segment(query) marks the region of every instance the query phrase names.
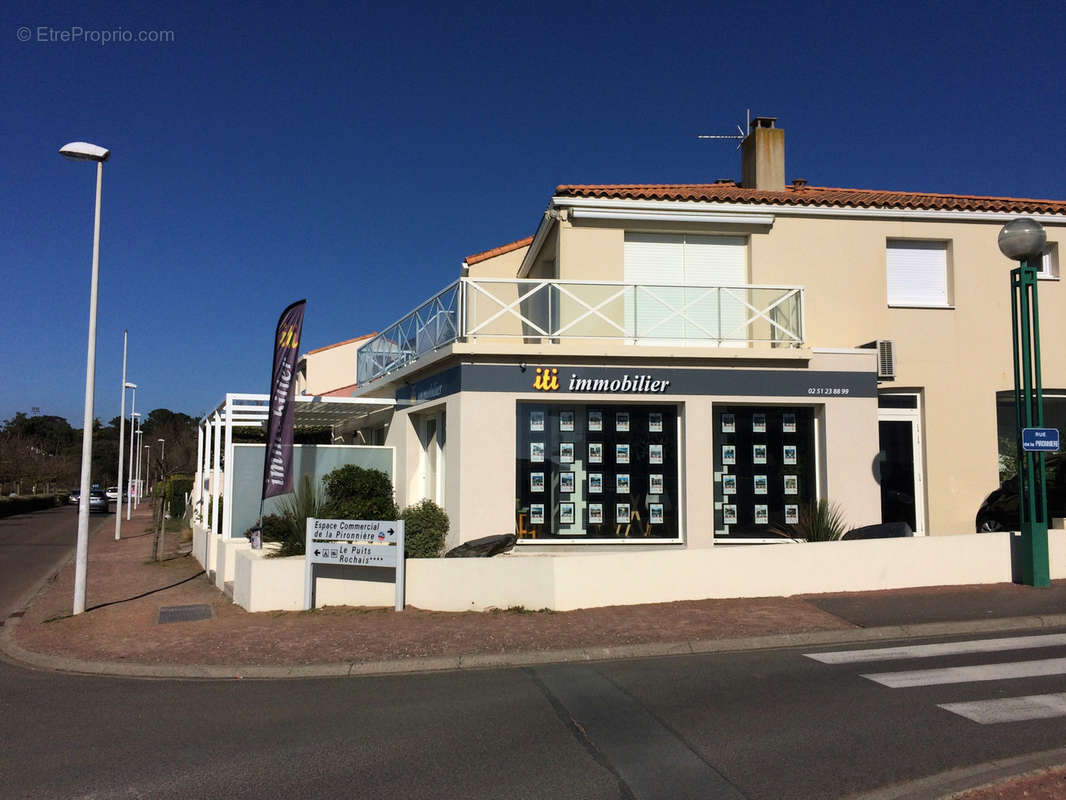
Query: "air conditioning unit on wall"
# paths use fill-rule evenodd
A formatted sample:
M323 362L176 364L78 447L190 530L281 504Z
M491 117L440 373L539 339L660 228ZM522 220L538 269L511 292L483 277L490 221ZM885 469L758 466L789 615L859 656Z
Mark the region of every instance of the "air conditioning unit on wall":
M894 352L894 340L879 339L862 345L860 347L873 349L876 348L877 352L877 377L879 381L890 381L895 379L896 375L896 364Z

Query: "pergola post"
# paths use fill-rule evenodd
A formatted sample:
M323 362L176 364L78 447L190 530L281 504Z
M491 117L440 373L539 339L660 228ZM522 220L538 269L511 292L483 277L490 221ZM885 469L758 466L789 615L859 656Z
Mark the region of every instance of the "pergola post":
M211 533L217 535L220 531L218 503L219 499L220 464L221 453L220 449L221 427L221 416L216 412L213 419L213 468L211 486Z
M202 490L204 474L204 424L202 419L197 427L197 451L195 492L194 501L198 516L202 523Z
M232 538L233 499L233 483L234 479L233 456L233 438L232 434L234 421L232 407L233 403L231 395L227 393L225 407L225 469L223 481L224 485L223 498L224 498L222 538L228 540Z

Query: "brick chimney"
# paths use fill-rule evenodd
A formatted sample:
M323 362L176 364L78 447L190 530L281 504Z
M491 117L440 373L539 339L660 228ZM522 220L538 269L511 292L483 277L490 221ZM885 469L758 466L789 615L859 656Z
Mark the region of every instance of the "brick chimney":
M754 117L750 123L750 130L741 147L742 153L742 187L772 191L784 191L785 185L784 160L784 130L774 127L775 117Z

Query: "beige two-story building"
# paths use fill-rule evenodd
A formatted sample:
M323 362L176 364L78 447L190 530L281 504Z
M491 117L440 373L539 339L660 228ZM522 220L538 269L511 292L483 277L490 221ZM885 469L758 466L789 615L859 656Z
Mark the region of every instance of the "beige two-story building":
M772 528L795 523L805 507L822 498L837 504L851 526L902 520L920 536L973 532L980 501L998 484L1001 458L1010 459L1013 430L1009 269L996 244L1000 227L1014 217L1029 216L1044 224L1050 244L1039 283L1048 425L1061 427L1066 413L1066 296L1059 281L1059 248L1066 235L1066 202L819 187L785 179L784 132L770 118L757 118L742 147L742 179L687 185L565 185L557 187L532 237L467 258L456 281L358 349L355 396L392 397L397 405L358 432L359 439L396 447L396 490L401 505L427 496L444 506L453 522L449 545L490 534L516 531L522 548L696 547L773 539Z

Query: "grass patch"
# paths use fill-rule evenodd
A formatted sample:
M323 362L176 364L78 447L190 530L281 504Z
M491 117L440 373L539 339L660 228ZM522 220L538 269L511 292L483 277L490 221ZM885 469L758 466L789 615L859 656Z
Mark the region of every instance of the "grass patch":
M503 609L495 608L491 609L491 613L495 614L499 614L503 613L524 615L525 614L555 614L554 610L546 607L539 609L528 609L521 605L516 605Z

